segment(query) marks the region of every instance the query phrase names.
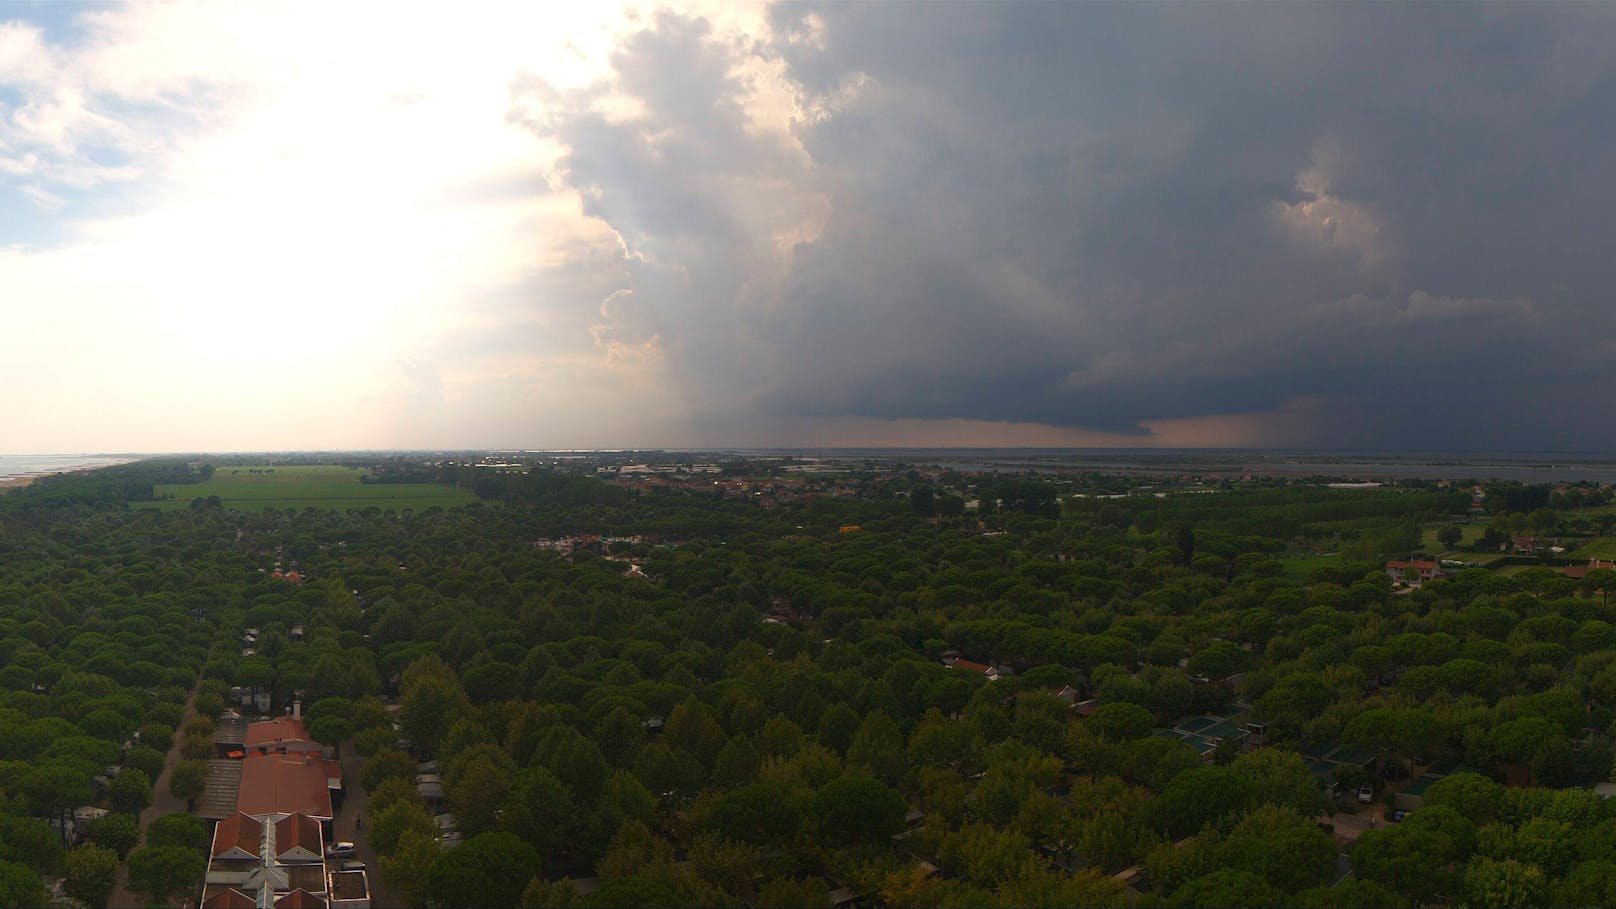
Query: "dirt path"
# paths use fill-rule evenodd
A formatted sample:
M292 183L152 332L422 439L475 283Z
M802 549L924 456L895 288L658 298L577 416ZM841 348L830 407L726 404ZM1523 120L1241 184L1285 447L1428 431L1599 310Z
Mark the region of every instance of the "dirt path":
M143 840L146 829L152 821L168 813L187 811L185 801L176 798L169 792L169 781L175 767L180 760L180 750L184 726L195 716L196 691L194 687L185 706L185 713L179 726L175 731L173 744L167 754L163 771L153 783L153 802L139 815L139 827ZM108 900L108 909L140 909L146 905L145 901L128 890L127 866L120 862L117 882Z

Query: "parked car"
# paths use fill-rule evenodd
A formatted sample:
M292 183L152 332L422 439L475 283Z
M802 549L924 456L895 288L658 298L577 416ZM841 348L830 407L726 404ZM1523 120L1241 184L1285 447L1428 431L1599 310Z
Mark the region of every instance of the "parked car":
M326 856L329 858L344 858L356 855L356 850L355 843L344 841L332 844L326 850Z
M1358 802L1364 804L1372 803L1374 798L1374 786L1365 784L1367 785L1360 786L1356 793Z
M1399 823L1404 820L1408 813L1407 811L1400 809L1396 809L1391 812L1388 817L1388 820L1393 823Z

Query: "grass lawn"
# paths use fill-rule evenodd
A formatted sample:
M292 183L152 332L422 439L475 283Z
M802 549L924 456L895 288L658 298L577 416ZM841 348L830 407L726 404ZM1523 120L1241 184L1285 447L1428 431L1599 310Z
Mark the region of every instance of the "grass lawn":
M1321 555L1289 556L1278 559L1284 570L1285 577L1298 581L1304 581L1312 571L1322 567L1333 568L1340 567L1341 563L1339 555L1333 554Z
M218 496L226 508L253 510L313 507L336 510L373 507L397 510L423 510L432 506L453 507L477 500L470 490L435 484L362 484L359 479L367 472L359 468L338 466L278 466L230 466L219 468L210 480L196 484L166 484L155 487L159 501L139 504L159 509L186 508L196 497Z
M1607 559L1616 559L1616 537L1602 537L1593 540L1569 553L1569 557L1576 559L1587 559L1592 558Z
M1422 544L1428 552L1449 552L1440 542L1437 537L1439 530L1447 524L1427 525L1422 532ZM1482 523L1468 523L1459 525L1461 532L1460 547L1468 546L1476 541L1485 533L1487 525ZM1465 554L1466 558L1471 554Z

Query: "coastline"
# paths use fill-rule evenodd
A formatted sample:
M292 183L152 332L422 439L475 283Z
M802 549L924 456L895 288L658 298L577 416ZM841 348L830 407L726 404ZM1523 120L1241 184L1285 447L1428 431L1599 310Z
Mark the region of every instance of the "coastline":
M61 470L43 471L8 477L0 477L0 494L30 485L39 479L68 474L80 473L108 468L136 462L139 458L132 458L125 460L120 460L109 463L69 468Z

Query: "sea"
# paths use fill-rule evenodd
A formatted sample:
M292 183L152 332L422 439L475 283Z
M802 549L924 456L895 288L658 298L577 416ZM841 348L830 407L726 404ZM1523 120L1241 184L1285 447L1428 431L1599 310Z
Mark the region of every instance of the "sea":
M135 456L98 454L89 455L77 454L51 454L47 455L0 455L0 481L51 474L73 470L112 466L136 460Z

